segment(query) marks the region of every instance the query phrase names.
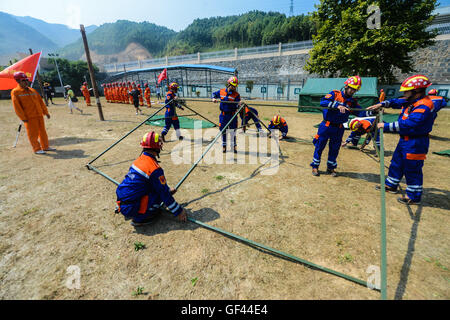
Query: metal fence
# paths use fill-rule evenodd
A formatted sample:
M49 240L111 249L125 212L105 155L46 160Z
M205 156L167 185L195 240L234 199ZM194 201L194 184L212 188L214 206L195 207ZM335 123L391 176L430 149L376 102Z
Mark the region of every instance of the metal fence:
M186 55L136 61L130 62L104 65L105 71L109 73L116 72L120 72L125 70L127 71L170 64L176 64L189 62L194 63L207 62L205 61L216 59L222 59L237 58L250 55L269 54L271 53L278 54L285 52L309 49L313 47L311 40L282 44L271 45L256 47L227 50L220 51L199 53Z

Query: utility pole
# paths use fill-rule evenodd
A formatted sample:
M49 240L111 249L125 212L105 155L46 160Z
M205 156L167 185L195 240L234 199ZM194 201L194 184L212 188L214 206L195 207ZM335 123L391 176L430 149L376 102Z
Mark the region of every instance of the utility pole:
M82 37L84 45L86 56L87 61L90 75L92 87L93 87L97 105L99 114L100 121L104 121L103 113L98 91L97 84L95 79L95 75L93 67L89 49L84 25L80 24L80 30Z
M36 69L36 78L37 78L41 93L47 106L48 106L48 101L44 91L43 88L42 82L38 71ZM31 48L29 48L30 55L33 55L33 52Z
M290 3L290 16L292 17L294 15L293 6L293 0L291 0Z

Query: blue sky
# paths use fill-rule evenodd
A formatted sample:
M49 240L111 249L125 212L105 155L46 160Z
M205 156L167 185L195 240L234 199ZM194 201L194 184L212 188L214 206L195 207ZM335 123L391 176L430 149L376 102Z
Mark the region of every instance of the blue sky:
M176 31L184 30L195 18L204 18L216 16L224 16L241 14L252 10L275 11L289 15L290 9L290 0L228 0L224 1L204 0L172 0L168 1L128 0L79 0L75 1L69 0L22 0L18 1L10 0L0 0L0 11L19 16L29 16L43 20L50 23L58 23L67 25L73 28L79 28L79 24L90 25L94 24L99 25L108 22L113 22L122 19L139 22L146 21L167 27ZM294 0L294 15L314 11L314 4L321 2L318 0L302 1Z
M122 19L139 22L147 21L179 31L185 28L196 18L204 18L216 16L225 16L241 14L252 10L275 11L290 15L290 0L228 0L224 1L206 0L172 0L168 1L142 0L76 0L22 0L18 1L10 0L0 0L0 11L19 16L29 16L43 20L50 23L60 23L78 29L80 24L88 26L93 24L97 25ZM293 0L295 15L314 11L314 4L319 4L320 0ZM450 0L440 0L441 6L450 6Z

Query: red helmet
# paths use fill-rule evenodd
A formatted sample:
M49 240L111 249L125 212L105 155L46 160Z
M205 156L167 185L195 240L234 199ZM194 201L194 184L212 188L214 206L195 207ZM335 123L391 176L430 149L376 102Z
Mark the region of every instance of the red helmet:
M234 77L230 77L227 82L228 85L233 85L231 86L237 87L238 85L238 80L236 76L232 76Z
M428 87L432 84L428 77L427 77L423 75L415 75L406 79L401 85L400 92L414 90Z
M178 89L179 87L178 83L174 82L172 82L171 84L170 82L169 89Z
M24 72L15 72L14 74L14 78L18 83L21 80L26 80L30 81L29 80L27 76Z
M359 127L358 125L361 123L358 119L352 119L350 122L349 127L351 131L357 131Z
M162 148L163 143L161 139L160 140L160 135L154 132L154 131L150 131L152 132L149 132L144 135L140 144L142 148L154 149L161 150Z
M87 85L87 82L84 82L83 85Z
M139 88L142 86L139 84L136 86Z
M362 81L360 77L358 76L353 76L349 78L343 83L346 85L356 90L360 90L362 83Z
M272 122L276 125L280 124L281 121L281 117L278 115L277 115L273 117Z
M435 89L431 89L428 93L428 95L437 95L438 93L439 92Z
M147 87L148 87L148 83L145 83L144 86Z

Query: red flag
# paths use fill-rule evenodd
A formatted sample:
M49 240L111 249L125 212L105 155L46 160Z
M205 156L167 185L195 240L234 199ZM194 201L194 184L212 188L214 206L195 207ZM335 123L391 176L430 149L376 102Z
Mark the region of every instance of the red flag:
M41 52L39 52L21 60L0 72L0 90L9 90L14 88L18 85L14 78L14 73L19 71L24 72L33 84L35 77L36 73L39 63L41 55Z
M162 80L167 79L167 69L164 69L158 77L158 85Z

